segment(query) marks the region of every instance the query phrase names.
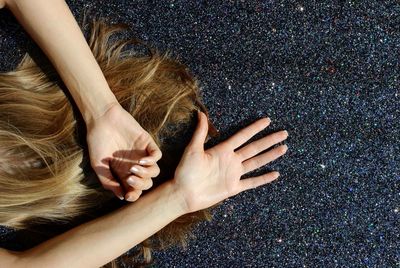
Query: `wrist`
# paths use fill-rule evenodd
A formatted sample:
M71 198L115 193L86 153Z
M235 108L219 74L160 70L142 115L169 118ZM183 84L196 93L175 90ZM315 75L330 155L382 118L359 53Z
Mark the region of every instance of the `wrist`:
M178 210L181 214L182 215L192 212L189 207L186 199L185 196L176 183L174 179L171 180L166 182L166 186L169 190L167 191L169 192L171 197L170 199L174 200L175 203Z
M115 107L120 106L119 102L114 98L104 99L106 98L100 99L102 98L96 98L96 103L92 103L92 105L90 102L86 101L84 105L81 105L80 110L83 118L87 126L91 124L103 116L109 111Z
M123 108L120 107L120 103L116 100L115 101L111 100L109 101L105 101L100 105L94 109L90 109L92 108L88 106L86 106L82 109L80 109L84 120L88 130L91 129L96 122L99 122L100 119L105 117L106 114L111 114L115 111L112 110ZM110 121L113 119L111 118L105 120Z

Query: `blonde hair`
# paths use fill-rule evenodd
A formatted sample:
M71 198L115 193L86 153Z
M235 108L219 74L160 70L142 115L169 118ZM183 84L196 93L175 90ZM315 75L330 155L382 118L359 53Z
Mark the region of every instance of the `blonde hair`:
M14 71L0 74L0 224L19 229L32 229L37 225L58 222L59 224L73 222L84 215L86 220L96 217L95 212L108 204L115 204L114 208L122 205L111 192L103 189L90 165L85 142L85 129L81 117L59 77L51 66L45 64L39 65L27 54ZM195 122L193 115L196 110L201 110L207 114L207 110L202 103L198 83L185 66L167 54L163 55L149 48L150 52L146 54L137 52L132 45L142 44L138 39L122 40L113 37L125 27L121 25L108 25L102 21L93 21L88 42L91 49L104 74L111 89L120 103L153 138L163 152L163 157L159 162L162 172L155 180L153 188L172 176L186 142L171 144L175 137L193 129ZM182 216L142 243L138 248L144 259L143 264L151 262L150 248L163 248L178 243L184 245L192 226L199 221L212 218L208 209ZM210 122L210 135L214 136L218 133ZM110 264L115 267L116 261Z

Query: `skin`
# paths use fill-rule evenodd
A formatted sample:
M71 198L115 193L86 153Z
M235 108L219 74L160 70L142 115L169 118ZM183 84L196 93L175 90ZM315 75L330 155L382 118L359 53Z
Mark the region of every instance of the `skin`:
M41 48L48 57L58 72L70 92L86 123L87 131L87 140L91 164L104 188L113 191L116 196L127 201L136 201L142 192L152 186L152 178L159 174L159 169L156 162L161 158L161 152L151 137L137 122L129 113L122 108L111 91L104 76L91 51L77 23L67 5L63 0L0 0L0 7L8 7L24 28ZM139 171L130 170L135 166ZM115 178L111 171L116 174Z
M208 126L205 114L200 113L198 126L176 170L174 178L158 187L137 201L109 214L79 226L24 252L16 252L0 249L0 267L98 267L109 262L158 231L175 219L184 214L206 208L243 191L271 182L278 177L279 172L271 172L257 177L240 180L242 175L268 163L283 155L287 149L284 145L264 153L256 155L288 137L285 132L277 132L239 149L237 148L269 124L269 119L262 119L245 128L229 139L204 152L204 146ZM17 18L50 59L70 91L83 116L88 128L88 140L91 162L104 186L118 195L123 193L127 199L133 194L132 200L136 200L143 190L152 187L151 177L157 176L159 170L156 161L161 158L161 153L149 136L126 111L121 108L110 91L102 73L84 39L77 24L64 1L52 0L50 6L47 0L0 0L0 7L7 6ZM112 177L110 168L116 173L122 185L116 183L117 179ZM148 163L139 163L139 159L145 159ZM133 165L138 171L129 171ZM129 183L133 184L135 188L129 188Z
M13 252L0 249L0 267L98 267L107 263L125 252L161 229L169 223L183 214L207 208L223 200L239 193L274 181L280 174L275 171L259 176L240 180L241 176L278 158L286 152L288 146L284 145L262 152L287 138L287 132L281 131L269 135L238 149L237 148L270 124L270 120L266 118L261 119L243 129L227 140L205 151L204 145L207 135L208 125L205 113L199 113L199 122L190 143L186 148L173 178L142 197L137 201L107 215L79 226L63 234L45 242L25 252Z

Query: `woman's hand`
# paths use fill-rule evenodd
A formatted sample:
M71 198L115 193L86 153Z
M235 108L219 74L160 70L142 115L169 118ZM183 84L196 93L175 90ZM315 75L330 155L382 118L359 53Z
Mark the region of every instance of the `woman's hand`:
M137 122L134 118L117 103L109 108L103 115L95 119L87 124L87 139L91 164L105 189L113 191L121 200L125 198L128 201L134 201L139 198L143 190L149 189L152 185L152 177L156 177L160 171L156 163L161 157L161 152L152 138ZM120 184L117 180L121 181L122 187Z
M101 182L105 188L113 191L118 197L133 201L139 197L142 189L147 189L152 186L151 177L157 176L159 172L156 162L161 158L161 153L152 139L132 117L132 116L120 107L87 43L81 30L64 0L53 1L43 0L28 1L0 0L0 6L6 5L16 17L21 24L37 43L48 57L69 90L87 125L88 133L87 138L91 163ZM126 177L133 164L138 164L139 158L149 155L147 164L135 165L137 169L136 176ZM118 177L121 181L122 187L117 181ZM110 159L114 165L110 168ZM129 184L134 185L133 189ZM114 176L110 170L114 171Z
M280 174L275 171L259 176L240 180L241 176L262 166L282 156L287 150L287 146L283 145L263 153L259 153L286 139L288 135L286 131L280 131L253 142L239 149L236 149L246 142L253 136L269 125L270 121L268 118L261 119L244 128L227 140L205 151L204 150L204 144L208 131L208 126L206 114L199 112L199 123L190 143L186 148L181 160L175 172L175 176L173 182L177 191L181 193L186 203L188 212L192 212L207 208L225 199L241 192L270 182L276 179Z

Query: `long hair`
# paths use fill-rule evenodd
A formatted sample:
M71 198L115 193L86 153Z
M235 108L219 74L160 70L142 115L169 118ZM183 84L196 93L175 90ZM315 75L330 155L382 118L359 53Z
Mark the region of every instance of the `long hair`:
M0 224L19 229L32 229L36 226L86 221L98 216L102 210L107 212L124 204L115 198L111 192L103 189L90 165L85 138L85 126L79 113L63 83L51 65L44 63L39 63L26 54L14 72L0 73ZM158 163L161 169L160 175L154 179L154 188L164 181L172 177L184 148L188 141L188 137L196 123L194 114L197 109L209 114L202 102L198 83L186 66L171 57L168 53L162 54L144 45L138 39L125 39L113 38L126 28L122 25L109 25L101 21L93 21L88 40L89 45L112 91L123 108L127 110L152 137L163 152L163 157ZM147 264L151 262L150 249L155 248L163 248L175 244L184 245L194 224L211 218L209 209L181 216L138 246L135 263ZM217 132L210 121L210 136L215 136ZM136 47L147 47L147 54ZM124 257L125 262L130 262L131 257ZM139 254L143 260L138 262ZM111 266L117 265L115 260Z

